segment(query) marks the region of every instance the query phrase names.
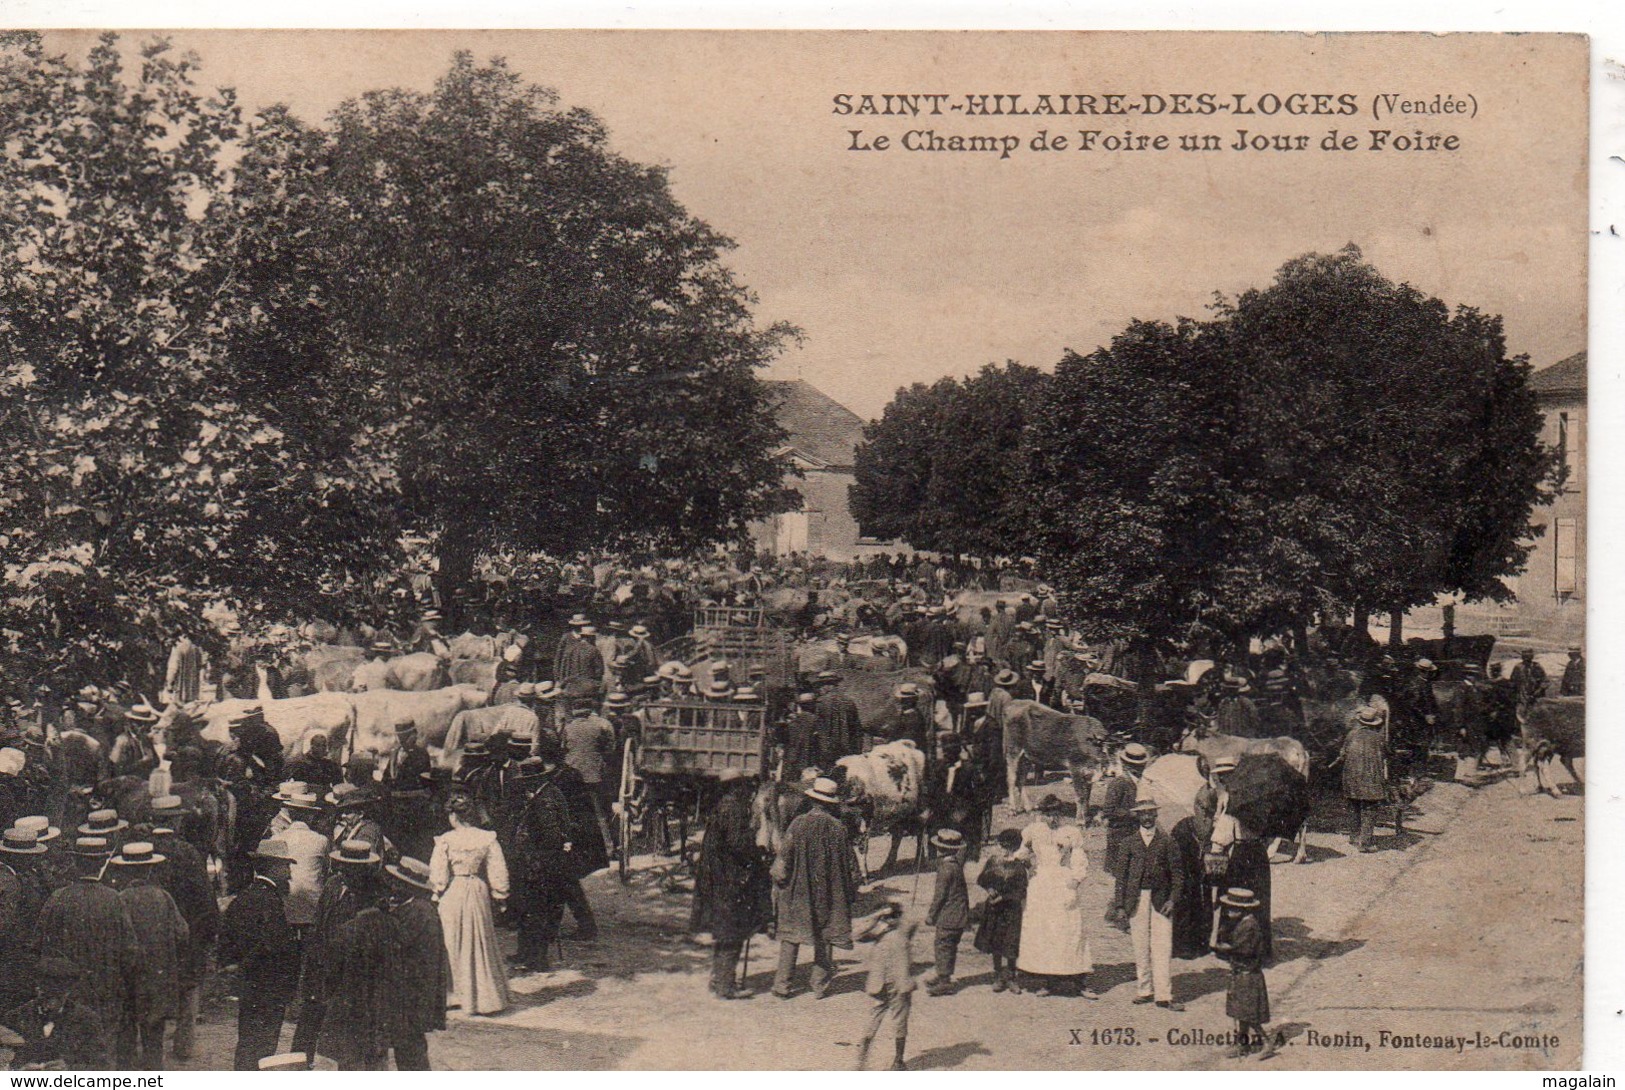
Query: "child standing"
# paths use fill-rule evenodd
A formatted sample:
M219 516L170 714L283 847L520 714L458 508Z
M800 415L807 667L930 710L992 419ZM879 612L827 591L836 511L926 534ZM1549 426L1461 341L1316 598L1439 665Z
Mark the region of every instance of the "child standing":
M1028 879L1027 866L1011 857L1021 846L1021 833L1014 829L1006 829L997 834L997 849L984 864L978 878L978 885L988 891L981 922L974 939L976 949L992 956L995 980L993 986L995 992L1009 991L1017 995L1022 992L1015 966L1020 947L1021 924Z
M951 994L953 990L952 980L956 967L958 946L970 920L969 896L964 873L967 846L961 833L952 829L941 829L932 839L932 845L944 853L938 864L933 899L924 923L935 928L935 967L933 975L926 981L928 994L935 996Z
M906 1070L905 1057L907 1032L915 983L912 973L910 945L918 924L902 920L902 905L893 902L878 914L873 926L881 935L870 956L865 991L874 1001L868 1025L859 1045L856 1069L865 1069L873 1040L888 1021L895 1038L895 1054L890 1070Z
M1236 1022L1237 1043L1226 1054L1227 1058L1240 1058L1252 1053L1255 1039L1262 1050L1257 1058L1261 1061L1273 1057L1277 1050L1266 1034L1265 1028L1270 1018L1268 994L1262 967L1264 948L1262 928L1257 911L1261 903L1251 890L1231 888L1220 899L1222 910L1218 939L1214 951L1231 964L1231 975L1227 991L1226 1015Z

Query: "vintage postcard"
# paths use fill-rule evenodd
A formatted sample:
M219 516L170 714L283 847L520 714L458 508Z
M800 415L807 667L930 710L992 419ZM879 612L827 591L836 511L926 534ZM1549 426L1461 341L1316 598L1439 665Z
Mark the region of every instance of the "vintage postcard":
M1588 41L1583 35L1036 32L10 30L0 38L0 1057L11 1070L1104 1069L1565 1070L1581 1063L1586 659Z

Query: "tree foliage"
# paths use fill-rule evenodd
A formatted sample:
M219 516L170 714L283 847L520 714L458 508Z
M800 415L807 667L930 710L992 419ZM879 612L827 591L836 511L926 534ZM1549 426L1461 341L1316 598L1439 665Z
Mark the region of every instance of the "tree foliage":
M228 343L237 327L255 323L234 278L234 257L252 242L216 228L231 197L221 153L238 135L237 109L228 93L206 98L193 89L194 57L176 57L161 40L142 49L136 78L128 80L114 36L105 35L80 66L46 54L35 36L15 35L0 50L0 144L0 371L0 646L22 673L106 679L138 671L146 648L181 630L202 631L201 606L227 596L280 612L307 603L317 588L350 580L388 556L387 539L368 531L376 524L373 482L331 444L315 448L277 424L275 405L236 382Z
M914 548L955 555L1001 556L1021 552L1023 488L1022 437L1032 405L1041 395L1047 379L1039 370L1010 361L1002 367L987 364L978 374L960 381L948 378L899 390L879 420L868 426L855 458L855 484L850 488L849 507L866 536L906 540Z
M1523 357L1507 358L1499 320L1387 281L1351 246L1334 255L1306 255L1282 266L1271 286L1218 301L1210 321L1138 322L1087 358L1069 353L1028 436L1034 500L1030 519L1046 573L1099 635L1139 632L1178 638L1203 628L1229 639L1287 630L1318 610L1403 609L1432 602L1440 593L1501 600L1511 596L1503 581L1523 568L1531 545L1530 510L1550 497L1556 459L1539 440L1541 421Z
M720 260L732 243L686 212L672 197L664 170L635 164L610 151L602 124L585 111L558 108L553 92L525 83L499 60L482 67L461 53L431 93L379 91L341 105L324 129L307 128L285 113L269 113L250 135L242 169L246 220L304 226L280 255L320 301L321 321L294 352L319 372L335 363L348 408L370 420L398 471L405 520L437 536L443 586L454 597L481 552L519 547L564 555L586 548L660 541L682 547L740 536L748 522L783 506L783 463L772 454L783 438L756 374L794 330L754 324L751 298Z
M217 600L272 620L364 609L401 562L401 534L428 533L437 543L446 590L456 592L482 552L544 548L560 556L582 548L658 539L686 546L740 535L746 522L784 504L778 430L755 372L794 330L754 325L750 297L721 262L731 243L678 206L662 172L614 155L601 124L494 62L482 67L460 54L431 94L381 90L347 103L319 127L273 107L245 124L229 90L208 96L195 88L197 61L154 40L130 66L115 36L105 35L82 62L47 53L33 34L0 40L0 340L0 658L14 675L102 680L140 676L178 631L205 634L202 607Z

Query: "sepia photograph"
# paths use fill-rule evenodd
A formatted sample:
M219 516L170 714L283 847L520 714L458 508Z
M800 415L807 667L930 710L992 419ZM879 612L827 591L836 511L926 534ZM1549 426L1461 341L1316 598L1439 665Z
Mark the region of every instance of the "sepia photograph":
M1584 34L711 30L14 30L0 31L0 1059L5 1071L1577 1070L1585 1034L1589 44Z

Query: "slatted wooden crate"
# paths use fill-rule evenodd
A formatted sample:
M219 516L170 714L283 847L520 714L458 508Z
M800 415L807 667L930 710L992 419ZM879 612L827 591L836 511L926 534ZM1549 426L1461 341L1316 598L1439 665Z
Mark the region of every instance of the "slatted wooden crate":
M750 775L761 775L767 746L765 710L762 706L717 704L700 701L660 701L647 706L638 755L638 771L645 775L689 775L712 779L727 769L738 769Z

